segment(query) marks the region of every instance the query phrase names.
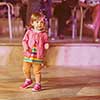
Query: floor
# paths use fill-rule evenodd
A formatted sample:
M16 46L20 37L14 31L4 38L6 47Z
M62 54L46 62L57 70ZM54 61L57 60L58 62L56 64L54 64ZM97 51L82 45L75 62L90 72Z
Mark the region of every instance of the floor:
M100 100L100 68L96 68L96 67L93 69L81 68L81 65L80 68L74 68L66 66L66 67L61 66L57 66L45 67L42 69L42 90L39 92L32 92L32 86L31 86L27 89L20 89L19 87L24 81L24 77L23 75L21 66L17 67L11 66L0 66L0 100ZM33 78L34 80L34 75Z
M20 86L24 81L24 76L22 71L22 67L20 66L14 67L16 66L0 66L0 100L100 100L100 67L95 67L97 66L92 67L90 66L86 68L80 66L78 67L71 67L67 66L63 67L64 66L58 66L44 67L42 70L42 90L39 92L32 92L32 86L31 86L27 89L21 89L19 88ZM12 41L13 41L14 45L20 45L21 44L21 40L13 40L7 41L9 40L0 39L0 45L6 45L6 42L9 46ZM62 41L62 42L66 42L67 40ZM60 42L58 40L54 42ZM33 79L34 81L34 77L33 75ZM52 40L51 42L53 42ZM20 44L19 43L20 41Z

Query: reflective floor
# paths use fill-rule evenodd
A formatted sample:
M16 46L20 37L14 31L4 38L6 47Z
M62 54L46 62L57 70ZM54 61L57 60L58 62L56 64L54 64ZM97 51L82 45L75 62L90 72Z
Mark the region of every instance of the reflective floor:
M61 66L57 67L58 66L53 66L46 68L42 69L42 90L39 92L32 92L32 86L31 86L27 89L20 89L19 87L24 81L24 77L23 75L21 66L16 67L14 66L0 66L0 100L100 100L100 68L98 67L93 67L91 70L91 66L87 68L86 67L84 68L80 66L80 68L74 68L66 66L66 67ZM34 81L34 77L33 75L33 79Z
M79 66L77 68L77 66L73 68L74 67L64 66L66 67L61 66L57 67L59 66L44 67L46 68L42 69L42 90L39 92L32 92L32 86L31 86L27 89L21 89L19 88L20 86L24 81L24 76L22 70L22 66L16 66L12 65L14 66L0 66L0 100L100 100L100 66L88 66L84 68L85 67ZM1 46L2 45L11 45L12 41L13 41L14 45L21 45L21 41L20 39L16 40L12 40L9 41L4 39L0 39ZM71 42L67 40L65 41L65 40L63 42ZM33 79L34 81L34 77L33 75ZM52 42L54 42L53 40ZM56 42L58 42L57 40ZM60 40L59 42L61 42ZM91 42L90 40L89 42Z

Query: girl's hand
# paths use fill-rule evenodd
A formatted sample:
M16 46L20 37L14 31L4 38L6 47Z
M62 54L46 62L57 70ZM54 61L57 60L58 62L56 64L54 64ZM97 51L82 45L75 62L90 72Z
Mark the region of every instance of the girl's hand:
M23 49L24 52L29 51L29 50L28 46L24 46Z
M48 49L49 48L49 44L47 42L44 46L45 49Z
M22 53L25 55L23 56L30 57L31 55L32 54L28 51Z
M24 48L24 52L28 51L28 48Z

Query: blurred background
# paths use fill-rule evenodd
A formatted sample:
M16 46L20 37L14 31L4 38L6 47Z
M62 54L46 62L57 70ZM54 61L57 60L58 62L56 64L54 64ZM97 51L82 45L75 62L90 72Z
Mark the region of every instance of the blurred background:
M11 38L9 39L23 37L24 34L27 28L26 27L28 26L30 17L33 12L39 12L43 13L46 17L47 24L48 30L48 35L50 38L51 39L55 39L74 38L78 38L80 34L80 20L81 16L80 7L78 1L79 0L0 0L0 38L6 37ZM87 9L84 15L84 22L92 22L91 15L92 10L88 9ZM82 35L83 37L87 37L91 38L93 34L93 32L89 30L84 27L83 26L83 31Z

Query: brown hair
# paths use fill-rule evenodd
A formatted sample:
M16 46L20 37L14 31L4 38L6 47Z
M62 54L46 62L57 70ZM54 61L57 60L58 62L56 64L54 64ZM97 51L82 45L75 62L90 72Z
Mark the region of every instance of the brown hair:
M45 16L44 15L38 12L36 12L32 14L30 18L30 22L28 26L27 25L28 28L26 29L30 28L34 28L32 25L33 22L37 20L42 20L44 23L44 27L42 31L48 32L47 23L46 25Z
M44 17L41 13L35 12L37 13L33 13L31 16L30 21L30 25L31 25L33 21L39 20L43 20L45 24L45 20Z

